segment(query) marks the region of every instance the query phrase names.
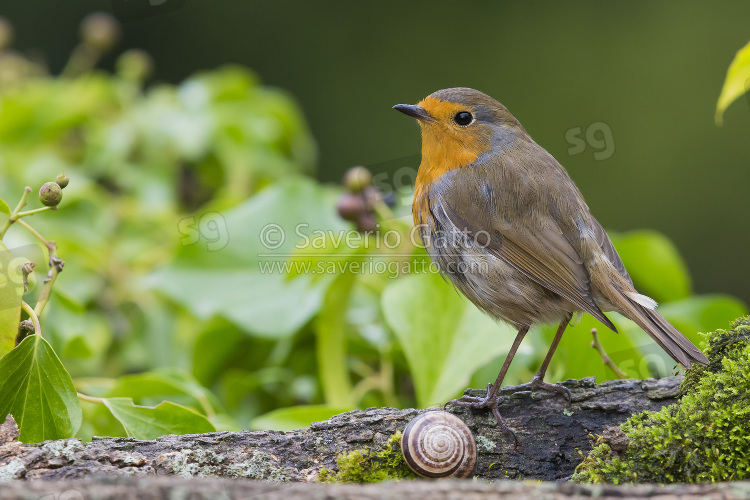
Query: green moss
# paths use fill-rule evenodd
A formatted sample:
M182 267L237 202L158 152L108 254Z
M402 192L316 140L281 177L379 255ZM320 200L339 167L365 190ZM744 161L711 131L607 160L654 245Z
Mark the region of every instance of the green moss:
M750 478L750 316L736 320L729 331L721 330L708 334L706 352L711 365L689 370L683 383L683 395L680 401L657 412L644 412L633 416L620 427L630 441L627 448L619 453L612 450L606 438L599 436L593 449L577 469L572 481L596 483L651 482L665 483L678 482L710 482L745 479Z
M318 476L318 482L345 482L356 483L379 482L390 480L397 480L418 477L408 467L401 453L400 446L401 432L399 431L389 438L383 448L379 452L368 449L361 449L342 454L336 460L338 472L324 467L320 470Z
M742 350L750 341L750 316L735 321L730 331L719 330L713 333L703 335L706 339L707 346L704 351L709 359L709 366L705 367L697 365L692 369L687 371L681 387L683 393L695 392L700 380L706 372L717 373L723 369L723 358L736 359Z

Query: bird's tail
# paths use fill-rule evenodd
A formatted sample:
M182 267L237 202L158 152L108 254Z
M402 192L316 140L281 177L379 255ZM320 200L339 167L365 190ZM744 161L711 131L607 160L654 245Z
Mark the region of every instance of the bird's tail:
M691 367L693 362L704 366L709 364L707 356L653 308L657 305L649 298L639 294L626 292L620 296L622 300L618 301L624 315L633 321L642 329L676 361L682 364L687 368Z

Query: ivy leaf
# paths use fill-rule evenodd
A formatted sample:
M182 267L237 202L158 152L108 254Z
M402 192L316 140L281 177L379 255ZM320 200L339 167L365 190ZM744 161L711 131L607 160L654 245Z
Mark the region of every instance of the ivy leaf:
M77 395L70 376L49 344L40 335L31 335L22 341L20 345L0 359L0 416L4 419L7 414L12 414L19 426L21 442L40 442L46 440L68 438L74 436L81 424L82 414Z
M619 234L610 232L610 237L632 279L637 290L660 303L687 298L691 293L691 281L686 264L674 244L664 235L655 231L641 230Z
M0 213L6 214L7 215L11 215L11 211L7 203L2 199L0 199Z
M167 400L195 409L204 414L210 414L220 410L220 406L214 395L197 381L190 374L177 369L165 369L161 370L121 376L116 379L115 384L106 392L106 397L111 398L128 396L142 404L155 404Z
M296 249L306 247L328 230L337 234L348 226L335 214L336 192L323 188L306 178L290 177L267 188L243 203L212 217L217 230L208 235L201 231L200 217L188 218L179 229L185 241L174 262L149 276L148 283L175 302L184 306L202 319L217 317L226 319L253 336L275 339L292 336L316 314L321 306L325 292L334 277L328 274L315 276L315 270L291 280L287 261ZM226 244L215 249L210 246L208 237L216 237Z
M240 268L233 271L168 267L153 274L161 292L187 308L199 318L206 320L216 317L224 318L243 330L257 337L275 339L292 336L319 310L326 286L331 280L324 277L319 286L312 283L312 276L302 276L293 280L286 280L284 275L277 271L266 274Z
M0 241L0 357L15 347L15 340L19 326L23 293L23 284L22 275L18 266L14 261L14 257L4 244Z
M192 374L202 385L209 386L217 381L226 370L232 359L241 351L244 334L227 321L214 321L201 332L196 339L193 347L192 364ZM222 340L217 342L217 335Z
M750 43L738 51L730 65L716 106L715 120L717 124L721 125L723 121L723 113L734 101L748 91L748 82L750 79Z
M517 332L507 324L499 324L483 313L434 273L424 273L396 280L385 289L382 298L382 306L386 320L395 333L404 351L414 383L418 404L422 407L443 403L456 395L466 387L473 373L491 360L502 354L507 353Z
M103 398L103 403L123 426L128 436L143 440L151 440L164 435L173 434L190 434L210 432L214 432L215 428L206 417L186 407L167 401L163 402L155 407L139 406L134 404L132 398L121 397Z

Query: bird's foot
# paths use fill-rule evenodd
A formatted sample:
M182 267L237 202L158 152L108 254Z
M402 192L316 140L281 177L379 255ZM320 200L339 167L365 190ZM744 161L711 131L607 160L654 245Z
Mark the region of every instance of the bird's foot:
M506 424L499 411L498 406L502 398L495 394L491 396L492 390L492 384L488 384L487 392L487 396L483 397L470 396L465 395L460 398L449 401L445 403L444 408L450 405L474 409L490 409L497 422L499 428L512 436L514 440L514 447L518 447L518 440L515 431Z
M526 387L535 388L556 392L562 394L567 400L569 404L572 400L571 391L566 387L559 384L548 383L543 381L543 378L537 375L533 378L531 382L521 385Z

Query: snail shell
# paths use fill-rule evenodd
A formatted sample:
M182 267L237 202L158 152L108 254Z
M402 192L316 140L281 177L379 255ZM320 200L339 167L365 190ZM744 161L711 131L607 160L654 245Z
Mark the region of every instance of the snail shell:
M476 462L477 452L475 441L469 428L462 420L450 413L443 411L429 411L419 415L409 423L403 433L401 441L401 448L404 459L411 470L422 477L431 478L441 478L448 477L463 478L470 475Z

